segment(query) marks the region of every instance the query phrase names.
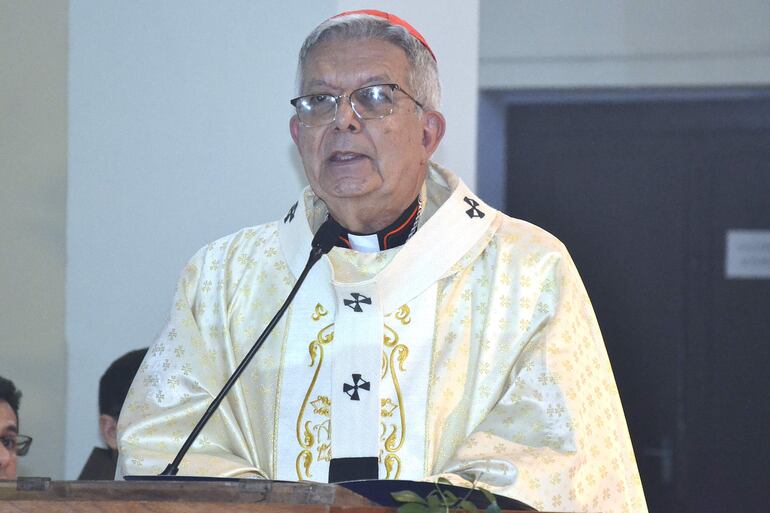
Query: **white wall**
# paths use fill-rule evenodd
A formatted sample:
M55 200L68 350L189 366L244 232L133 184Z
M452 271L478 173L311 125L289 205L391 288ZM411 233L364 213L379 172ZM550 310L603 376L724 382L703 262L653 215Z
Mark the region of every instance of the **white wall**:
M273 220L293 203L305 180L295 162L288 126L298 44L319 20L333 13L334 3L295 0L278 2L230 1L225 4L201 1L132 1L70 0L70 50L67 323L69 386L66 444L66 477L75 478L93 445L98 444L96 387L100 376L112 360L128 350L150 344L166 319L177 275L188 257L207 242L243 227Z
M66 156L67 26L67 1L36 0L0 1L0 375L13 381L23 394L19 415L21 432L33 437L33 445L27 456L19 459L18 470L20 475L62 476L64 463L64 406L66 379L64 325Z
M485 0L481 3L480 86L487 89L575 87L616 87L751 85L770 83L770 5L766 0L736 0L729 2L718 0L655 0L641 2L637 0L582 0L578 3L555 0L524 1L520 0Z
M359 7L359 2L294 0L279 2L232 0L227 2L70 0L70 52L67 312L68 374L66 478L75 478L93 445L98 444L96 387L100 375L112 359L131 349L150 344L166 319L177 274L188 257L207 242L244 226L265 222L283 215L305 183L288 132L297 51L306 34L322 20L340 11ZM438 55L445 85L445 112L449 120L448 134L437 158L474 184L478 1L452 1L453 9L438 20L434 11L447 2L435 0L428 2L366 2L366 6L393 11L421 30ZM462 28L463 38L453 36Z

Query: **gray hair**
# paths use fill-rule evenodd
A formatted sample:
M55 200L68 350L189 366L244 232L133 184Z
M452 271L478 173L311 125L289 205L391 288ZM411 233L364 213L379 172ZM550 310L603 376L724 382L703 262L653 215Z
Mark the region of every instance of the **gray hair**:
M428 49L402 26L392 24L382 18L365 14L353 14L327 20L314 29L306 38L300 51L297 72L296 87L299 95L303 93L304 71L307 58L311 51L316 45L329 41L368 39L377 39L389 42L403 50L411 67L407 79L410 94L428 110L436 110L440 107L441 89L436 62Z

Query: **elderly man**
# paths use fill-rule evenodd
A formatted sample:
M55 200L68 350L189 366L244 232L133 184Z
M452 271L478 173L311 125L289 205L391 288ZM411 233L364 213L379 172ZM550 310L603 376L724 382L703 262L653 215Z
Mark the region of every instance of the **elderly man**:
M18 414L21 396L21 392L17 390L13 382L0 376L0 480L11 480L16 479L17 469L17 457L25 455L29 449L32 441L30 437L19 434L19 419Z
M358 11L327 19L308 36L299 54L297 112L290 120L290 133L300 153L310 185L280 221L242 230L202 248L190 261L180 279L169 324L149 353L134 383L120 422L121 469L124 474L158 473L170 461L190 430L285 298L303 268L314 232L328 219L334 227L336 246L312 269L287 312L181 464L181 474L328 481L340 476L387 479L434 479L441 475L466 486L472 481L540 508L559 510L645 511L646 507L622 409L599 329L577 271L562 244L549 234L525 222L512 219L482 203L456 176L429 160L444 135L445 120L438 110L440 91L435 57L423 37L403 20L378 11Z

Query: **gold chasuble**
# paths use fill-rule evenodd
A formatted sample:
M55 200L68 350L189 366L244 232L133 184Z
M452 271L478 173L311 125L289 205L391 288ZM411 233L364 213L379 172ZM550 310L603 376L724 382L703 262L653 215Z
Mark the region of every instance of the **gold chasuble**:
M577 272L564 246L550 234L526 222L508 217L481 202L456 176L432 163L420 200L424 207L418 229L405 245L371 254L335 247L312 269L289 309L181 463L180 474L327 481L331 458L378 457L380 479L434 480L440 475L466 487L472 482L543 509L565 511L645 512L646 506L618 392L594 313ZM308 188L281 221L238 231L203 248L190 260L179 281L169 321L140 368L121 414L119 475L159 473L172 459L190 431L286 297L307 260L313 233L327 217L325 206Z

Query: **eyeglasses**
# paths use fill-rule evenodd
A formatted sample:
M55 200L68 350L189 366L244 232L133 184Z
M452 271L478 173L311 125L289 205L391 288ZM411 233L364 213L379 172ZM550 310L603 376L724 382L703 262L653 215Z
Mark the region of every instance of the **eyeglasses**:
M396 91L400 91L422 108L422 104L396 84L378 84L362 87L354 90L349 94L335 95L324 93L306 95L295 98L289 101L295 108L300 122L307 127L317 127L326 125L335 121L340 99L347 97L352 109L359 119L379 119L392 115L394 108L394 96Z
M7 450L19 456L23 456L27 454L32 442L32 438L28 436L19 434L10 434L12 435L0 436L0 444Z

